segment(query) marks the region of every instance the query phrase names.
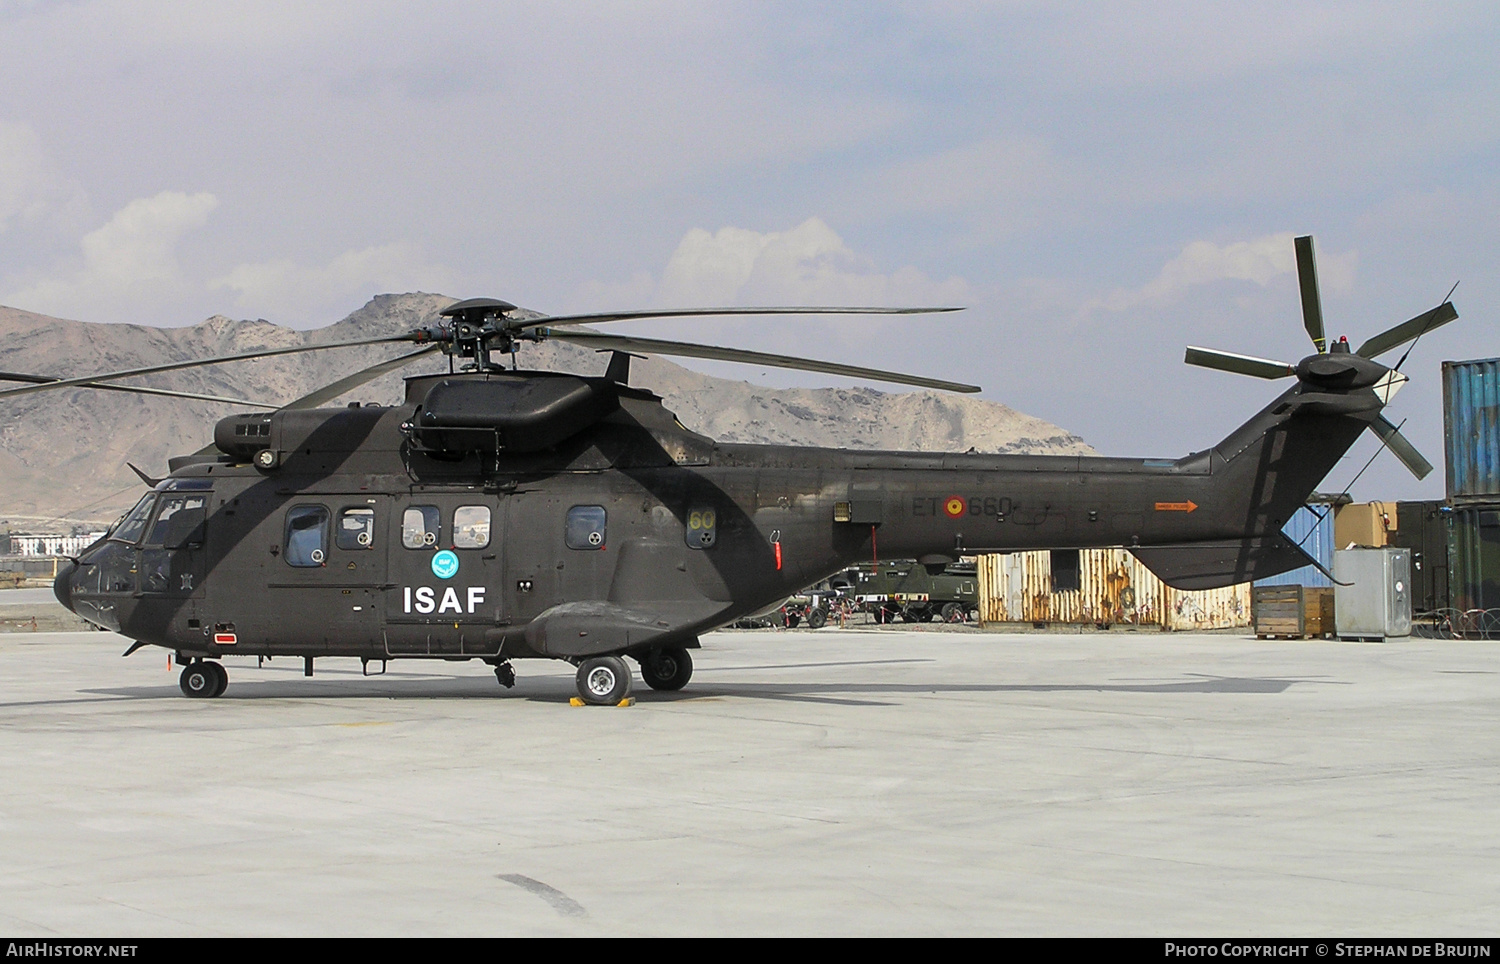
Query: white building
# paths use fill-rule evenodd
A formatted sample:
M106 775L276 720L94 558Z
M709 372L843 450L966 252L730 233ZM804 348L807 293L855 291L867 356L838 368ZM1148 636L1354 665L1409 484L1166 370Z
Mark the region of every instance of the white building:
M11 534L11 554L24 557L42 557L75 556L85 548L105 535L104 530L80 535L46 534Z

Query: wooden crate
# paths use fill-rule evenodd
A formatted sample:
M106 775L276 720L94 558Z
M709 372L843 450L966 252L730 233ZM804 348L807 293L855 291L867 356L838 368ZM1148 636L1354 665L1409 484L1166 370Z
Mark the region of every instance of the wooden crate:
M1333 587L1303 587L1304 615L1304 626L1307 637L1320 638L1331 635L1335 632L1334 611L1334 594Z
M1289 639L1318 638L1334 631L1332 587L1304 587L1300 585L1256 587L1252 588L1252 621L1257 638L1285 638Z

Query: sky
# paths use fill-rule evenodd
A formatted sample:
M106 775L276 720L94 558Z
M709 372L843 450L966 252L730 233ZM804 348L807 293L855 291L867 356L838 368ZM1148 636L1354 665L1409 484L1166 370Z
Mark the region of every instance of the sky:
M1386 413L1438 468L1420 484L1386 452L1351 490L1357 500L1443 497L1441 361L1499 356L1500 6L1491 3L1276 2L1031 3L652 3L170 3L0 1L0 304L79 320L181 326L219 314L309 328L332 324L378 293L412 291L494 297L546 312L705 305L965 305L964 313L920 318L702 320L620 324L615 330L826 359L978 383L988 398L1062 425L1110 456L1176 456L1216 443L1285 386L1182 364L1189 343L1293 362L1312 351L1299 313L1292 236L1314 235L1328 333L1359 342L1440 302L1453 283L1460 320L1421 339L1402 369L1413 379ZM702 370L772 385L841 384L829 377L691 362ZM1380 447L1368 436L1330 475L1323 488L1342 491Z

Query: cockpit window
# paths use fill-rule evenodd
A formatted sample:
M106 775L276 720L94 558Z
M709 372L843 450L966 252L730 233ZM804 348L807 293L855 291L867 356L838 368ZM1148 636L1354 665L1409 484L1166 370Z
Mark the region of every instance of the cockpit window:
M142 498L137 504L124 518L110 535L111 539L129 543L133 543L137 541L145 527L155 502L155 493L150 493Z
M145 542L146 546L161 546L167 548L180 548L190 544L202 544L207 498L201 494L186 495L170 495L162 497L155 521Z
M292 507L287 513L285 557L287 563L294 567L319 567L325 564L327 551L329 511L321 505L305 505Z

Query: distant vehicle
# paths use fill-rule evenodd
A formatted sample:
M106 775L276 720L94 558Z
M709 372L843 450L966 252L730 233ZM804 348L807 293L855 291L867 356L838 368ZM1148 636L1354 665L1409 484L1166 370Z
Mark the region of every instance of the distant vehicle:
M929 622L936 618L949 622L966 622L978 610L977 567L972 561L926 566L914 560L895 560L874 564L862 564L845 571L840 581L847 583L849 593L860 607L873 614L877 623L893 622L900 619L906 622Z

